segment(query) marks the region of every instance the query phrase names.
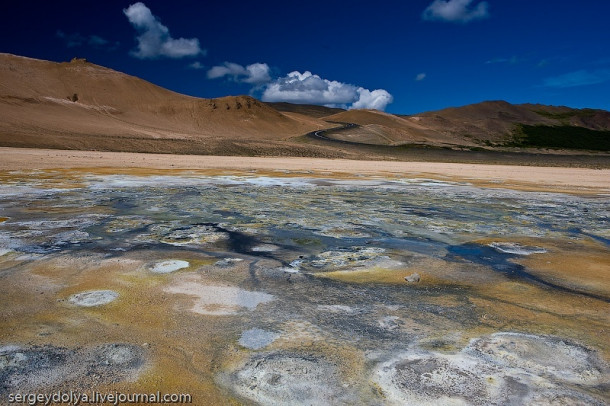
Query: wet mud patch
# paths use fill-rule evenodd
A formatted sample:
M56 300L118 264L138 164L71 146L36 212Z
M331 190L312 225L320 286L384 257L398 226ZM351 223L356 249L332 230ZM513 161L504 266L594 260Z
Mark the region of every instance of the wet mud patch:
M458 261L462 259L490 268L505 275L508 279L522 280L545 287L546 288L593 298L610 303L610 297L608 297L573 287L558 284L540 277L532 273L522 265L513 260L523 255L529 255L535 253L544 253L537 247L533 247L526 248L520 245L516 246L512 244L509 246L505 243L501 245L496 244L487 246L473 243L467 243L459 245L449 246L447 259L450 261Z
M267 331L262 329L257 328L253 328L242 332L241 337L240 335L239 343L241 346L249 349L258 350L266 347L272 343L278 338L279 338L280 334L271 331Z
M7 345L0 348L0 394L4 395L12 392L36 391L63 388L87 390L95 386L112 384L125 381L133 381L145 368L147 361L146 351L142 348L133 344L116 343L100 345L90 348L81 348L71 349L63 347L48 346L31 346L23 347L15 345Z
M514 261L528 269L530 273L544 279L563 286L569 286L576 290L590 293L605 298L610 298L610 255L608 255L608 248L603 244L593 240L566 241L554 241L546 247L550 255L537 255L519 258Z
M257 308L257 306L274 300L274 296L264 292L244 290L234 286L211 283L198 278L191 277L173 285L167 287L163 290L168 293L186 295L194 298L194 303L191 308L192 312L206 315L225 316L239 313L240 311L247 310L251 311Z

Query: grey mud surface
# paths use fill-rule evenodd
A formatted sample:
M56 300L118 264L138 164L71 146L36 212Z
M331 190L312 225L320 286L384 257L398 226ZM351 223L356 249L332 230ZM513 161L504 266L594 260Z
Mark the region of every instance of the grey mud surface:
M146 360L146 353L143 348L128 344L108 344L91 348L82 348L72 349L50 346L38 346L22 347L15 345L0 347L0 394L4 395L8 393L32 393L42 389L51 390L55 388L70 387L76 389L86 390L97 385L106 384L127 380L134 380L144 367Z
M608 196L585 196L476 187L468 184L417 179L356 177L352 179L273 176L251 174L218 176L110 175L86 174L72 178L54 173L6 173L0 191L0 282L2 331L0 338L0 391L109 387L115 383L133 391L161 387L170 392L180 385L209 404L228 402L271 405L373 405L504 404L601 405L610 403L609 347L602 335L610 329L608 297L601 282L536 273L526 260L547 264L565 252L585 254L583 265L604 270L610 240ZM419 275L408 283L405 277Z

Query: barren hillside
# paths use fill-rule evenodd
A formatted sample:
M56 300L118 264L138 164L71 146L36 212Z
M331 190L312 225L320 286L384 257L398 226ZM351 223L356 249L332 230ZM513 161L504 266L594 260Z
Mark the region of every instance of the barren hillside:
M140 79L78 59L63 64L4 54L0 54L0 144L19 146L40 146L76 149L137 150L139 144L142 150L157 150L161 152L175 152L175 148L185 149L190 141L211 150L236 143L267 140L273 143L329 125L315 118L285 115L249 96L226 97L215 99L203 99L181 95L162 88ZM158 142L163 140L176 140L176 148Z
M281 112L286 113L286 112L295 113L316 118L320 118L345 111L345 109L328 107L324 106L304 104L296 104L284 102L264 102L269 106Z
M610 140L607 132L610 128L610 113L602 110L582 109L528 104L520 105L513 105L503 101L492 101L408 116L393 115L373 110L349 110L322 118L328 121L356 123L360 126L330 134L331 137L339 140L380 145L422 144L435 146L472 148L481 146L488 147L530 146L526 142L539 143L531 145L539 147L552 146L569 148L607 150L606 146Z
M434 131L416 122L405 118L375 110L350 110L324 117L324 120L335 122L346 122L358 124L360 126L349 130L336 133L333 136L341 140L371 144L382 145L423 144L439 145L444 144L464 144L464 140L457 141L453 136L445 136L442 132Z
M248 96L205 99L181 95L137 78L79 59L58 63L0 53L0 146L119 151L228 155L262 155L336 157L367 159L410 159L402 146L441 147L455 149L484 149L522 152L524 148L555 148L554 153L568 149L610 151L610 113L606 111L535 105L512 105L500 100L408 116L393 115L375 110L346 110L328 107L282 103L264 103ZM314 132L318 130L338 127L338 123L353 123L340 130Z
M610 113L602 110L584 109L575 109L559 106L532 105L532 104L515 105L502 101L489 101L455 108L451 108L404 117L434 131L458 138L467 138L480 145L500 145L509 144L514 141L515 136L520 134L523 126L531 126L543 128L571 127L596 131L606 131L610 129Z

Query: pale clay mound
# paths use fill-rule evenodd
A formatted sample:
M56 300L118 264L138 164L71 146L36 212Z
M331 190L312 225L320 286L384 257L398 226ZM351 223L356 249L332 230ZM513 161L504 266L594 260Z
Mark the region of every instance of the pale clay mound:
M321 357L314 355L288 352L257 353L235 372L229 375L220 376L219 380L239 395L260 404L271 405L287 404L294 405L323 405L358 404L358 397L348 389L335 384L341 379L336 365Z
M370 404L407 405L520 405L525 404L548 405L605 405L604 401L592 393L602 393L604 385L610 384L609 368L594 352L577 344L555 337L510 333L496 333L473 340L458 353L444 353L424 350L414 346L404 353L388 353L390 360L380 362L374 369L372 377L375 391L368 393ZM280 350L254 353L231 371L218 375L218 381L240 396L261 404L289 404L302 405L325 404L354 404L366 402L333 362L320 355ZM264 348L276 339L275 333L256 328L243 332L239 342L244 347L255 350Z
M593 353L585 348L558 338L514 333L498 333L473 340L466 348L455 354L437 353L414 348L391 360L381 364L375 371L375 379L391 404L429 405L448 404L456 405L553 404L573 404L604 405L602 401L579 390L576 384L586 387L610 383L608 367Z
M156 263L150 267L150 271L154 273L164 274L167 273L171 273L181 269L188 268L190 265L188 261L180 260L167 260L160 262Z
M77 306L84 307L92 307L101 306L109 303L113 301L119 297L119 294L117 292L110 290L92 290L75 294L70 296L69 302Z

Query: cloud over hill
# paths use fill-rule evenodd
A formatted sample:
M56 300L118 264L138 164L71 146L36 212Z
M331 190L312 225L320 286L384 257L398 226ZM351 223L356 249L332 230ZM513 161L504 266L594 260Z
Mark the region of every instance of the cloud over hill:
M222 65L214 66L207 72L207 78L212 79L227 77L234 81L258 85L269 82L271 79L269 66L265 63L256 63L245 66L245 67L239 64L230 62L224 62Z
M423 12L422 17L424 20L433 21L435 20L440 21L455 22L464 23L489 17L488 3L484 1L481 2L472 7L470 7L472 0L434 0Z
M189 39L181 38L176 39L172 38L168 28L162 24L158 18L152 14L151 10L143 2L137 2L122 11L129 21L140 34L137 38L138 45L136 50L132 51L132 55L141 59L155 59L160 57L177 58L190 57L205 53L205 50L201 49L198 38L193 38Z
M251 64L245 67L235 63L225 62L224 64L212 67L207 73L209 79L221 78L226 76L232 80L252 84L263 89L261 100L268 102L285 102L301 104L311 104L350 109L371 109L384 110L388 104L393 101L392 95L384 89L371 90L334 80L325 79L308 71L301 72L297 71L290 72L285 76L271 79L269 65L262 63Z

